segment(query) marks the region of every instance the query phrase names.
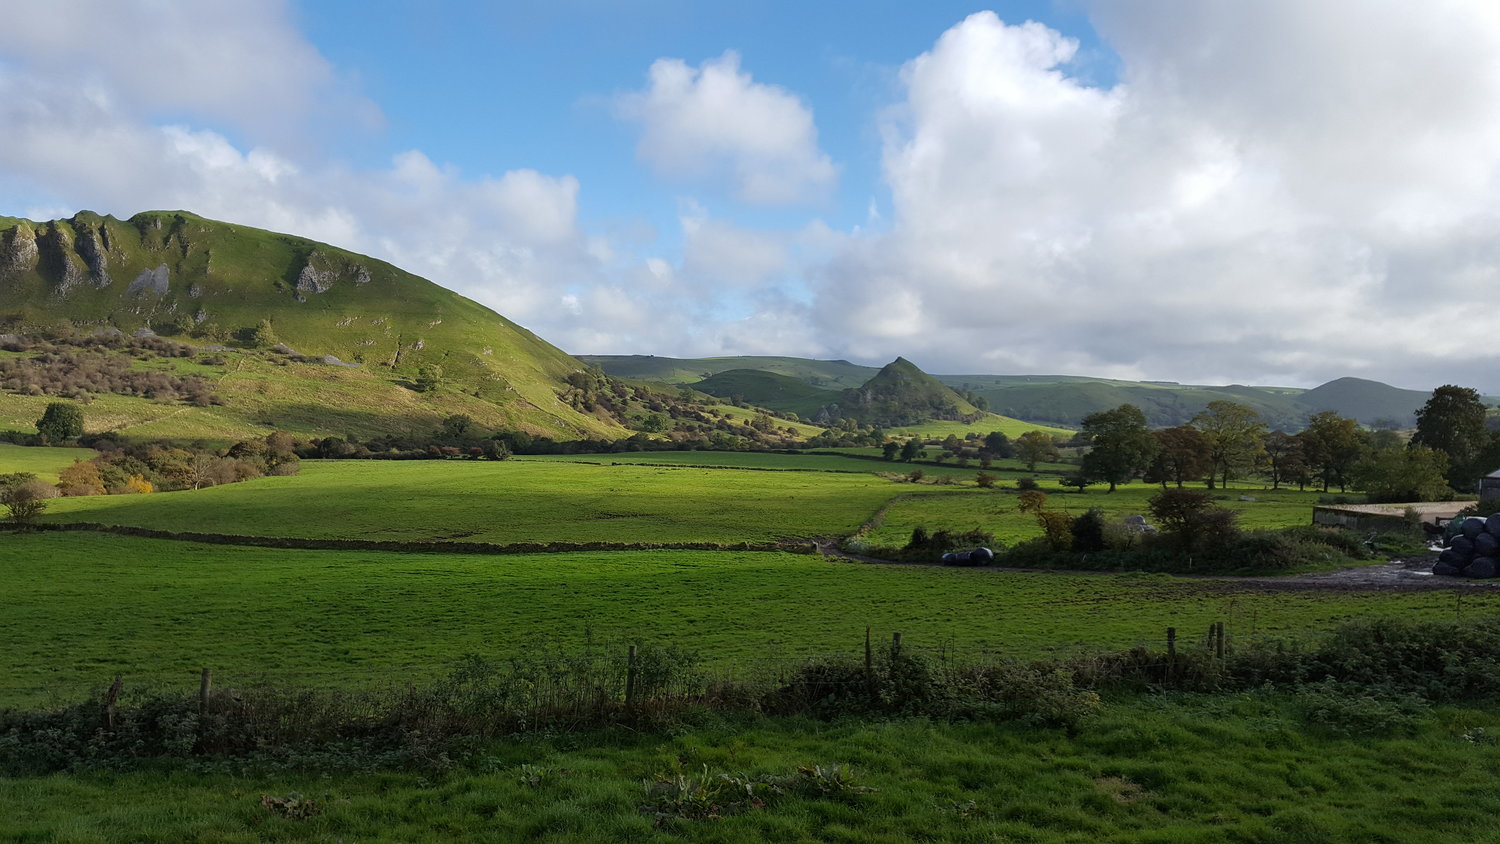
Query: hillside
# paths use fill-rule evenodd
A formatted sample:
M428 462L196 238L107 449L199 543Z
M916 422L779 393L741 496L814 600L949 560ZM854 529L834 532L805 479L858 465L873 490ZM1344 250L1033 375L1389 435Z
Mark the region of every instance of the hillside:
M876 367L863 366L840 360L829 361L777 356L741 356L685 359L645 355L577 355L579 360L598 366L607 374L612 376L677 384L691 384L729 370L755 370L791 377L816 387L834 390L861 386L879 371Z
M1415 425L1415 415L1430 393L1392 387L1381 382L1345 377L1312 389L1270 386L1222 385L1187 385L1170 382L1137 382L1084 376L959 374L931 376L946 386L983 398L993 413L1048 425L1075 426L1088 414L1130 403L1141 408L1152 426L1163 427L1187 423L1213 400L1230 400L1255 408L1272 427L1288 430L1301 429L1309 415L1329 409L1367 424L1389 418L1404 427ZM876 371L843 361L822 361L793 358L748 357L684 359L643 356L583 356L610 374L687 384L729 369L748 369L772 372L823 388L859 386ZM746 389L745 400L755 401Z
M841 394L837 391L815 387L799 379L769 371L749 369L735 369L721 371L690 385L695 390L722 398L738 398L750 404L776 411L795 413L805 419L815 418L824 407L839 401Z
M221 352L226 362L197 373L214 380L227 406L191 409L205 435L275 425L315 432L378 431L431 425L448 413L464 412L485 423L555 436L622 436L629 433L607 414L583 412L560 399L569 375L584 370L582 363L488 308L384 262L311 240L206 219L184 212L151 211L123 220L82 211L70 219L42 222L0 217L0 333L62 337L110 334L162 336ZM125 428L164 413L137 399L110 396L111 410ZM443 388L424 395L408 388L423 365L441 366ZM292 360L267 361L249 351L277 341ZM6 417L28 416L33 409L8 402ZM274 338L251 336L262 320L268 320Z
M951 389L903 358L899 357L859 387L845 390L840 394L838 404L830 409L830 417L858 419L863 424L884 427L908 426L932 420L976 420L984 413Z

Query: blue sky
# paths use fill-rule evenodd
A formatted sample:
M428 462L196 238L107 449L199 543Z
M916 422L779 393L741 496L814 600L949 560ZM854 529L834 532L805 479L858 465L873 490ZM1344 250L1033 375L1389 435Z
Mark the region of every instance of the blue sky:
M497 309L572 353L785 354L883 363L901 354L934 372L1057 373L1184 381L1308 386L1350 374L1423 390L1451 380L1500 394L1487 325L1454 316L1452 303L1500 286L1500 6L1480 0L1439 0L1418 7L1347 0L1066 0L967 5L944 2L367 2L79 0L10 7L0 41L0 212L38 218L170 208L311 237L386 259Z

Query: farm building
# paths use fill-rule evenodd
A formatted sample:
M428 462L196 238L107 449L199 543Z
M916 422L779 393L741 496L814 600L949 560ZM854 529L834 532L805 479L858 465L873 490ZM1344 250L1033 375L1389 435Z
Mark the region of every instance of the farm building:
M1313 523L1317 525L1343 527L1360 530L1396 529L1405 525L1405 514L1408 509L1416 512L1423 522L1437 524L1450 520L1464 507L1471 505L1473 501L1450 501L1384 504L1317 505L1313 509Z

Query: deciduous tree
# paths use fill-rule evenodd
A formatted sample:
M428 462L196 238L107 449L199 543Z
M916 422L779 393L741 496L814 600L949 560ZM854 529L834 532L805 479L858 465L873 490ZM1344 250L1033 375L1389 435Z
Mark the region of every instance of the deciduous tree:
M1447 454L1449 468L1445 478L1454 489L1472 489L1477 477L1497 467L1477 467L1475 462L1490 441L1486 425L1486 409L1475 389L1446 384L1434 390L1432 395L1417 413L1417 429L1411 440L1412 445L1429 447Z
M1037 430L1033 430L1022 434L1015 442L1016 457L1026 462L1029 471L1034 471L1037 463L1042 462L1055 462L1059 455L1055 439L1050 434Z
M1208 449L1210 467L1207 479L1210 490L1214 487L1215 473L1221 477L1223 485L1227 486L1232 477L1248 472L1262 453L1266 426L1255 409L1227 400L1217 400L1208 403L1206 409L1195 416L1191 423L1201 432Z
M1355 420L1342 417L1333 411L1323 411L1312 416L1306 429L1297 435L1302 445L1302 453L1311 471L1321 479L1323 491L1327 492L1331 484L1337 484L1341 492L1346 490L1350 482L1352 470L1366 452L1366 437Z
M1143 412L1134 405L1124 404L1112 410L1093 413L1083 418L1081 430L1090 437L1091 448L1083 457L1081 479L1101 481L1109 485L1109 492L1114 492L1118 483L1123 483L1147 469L1160 445L1148 427Z

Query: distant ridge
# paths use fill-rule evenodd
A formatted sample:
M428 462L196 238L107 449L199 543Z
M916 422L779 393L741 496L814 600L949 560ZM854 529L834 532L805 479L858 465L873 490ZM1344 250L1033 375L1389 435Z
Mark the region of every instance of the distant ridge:
M1340 378L1314 389L1237 385L1189 385L1160 381L1137 382L1081 376L960 374L930 376L948 387L984 398L991 412L1036 423L1076 427L1086 415L1131 402L1142 409L1151 425L1161 427L1186 423L1214 400L1230 400L1252 407L1274 428L1292 431L1301 429L1310 415L1328 409L1367 424L1389 419L1406 428L1415 424L1415 411L1425 403L1429 392L1402 389L1363 378ZM583 356L611 374L689 384L725 370L762 370L793 378L820 388L859 386L877 370L842 361L823 361L793 358L730 357L686 359L639 356ZM856 384L846 383L853 375L862 379Z

